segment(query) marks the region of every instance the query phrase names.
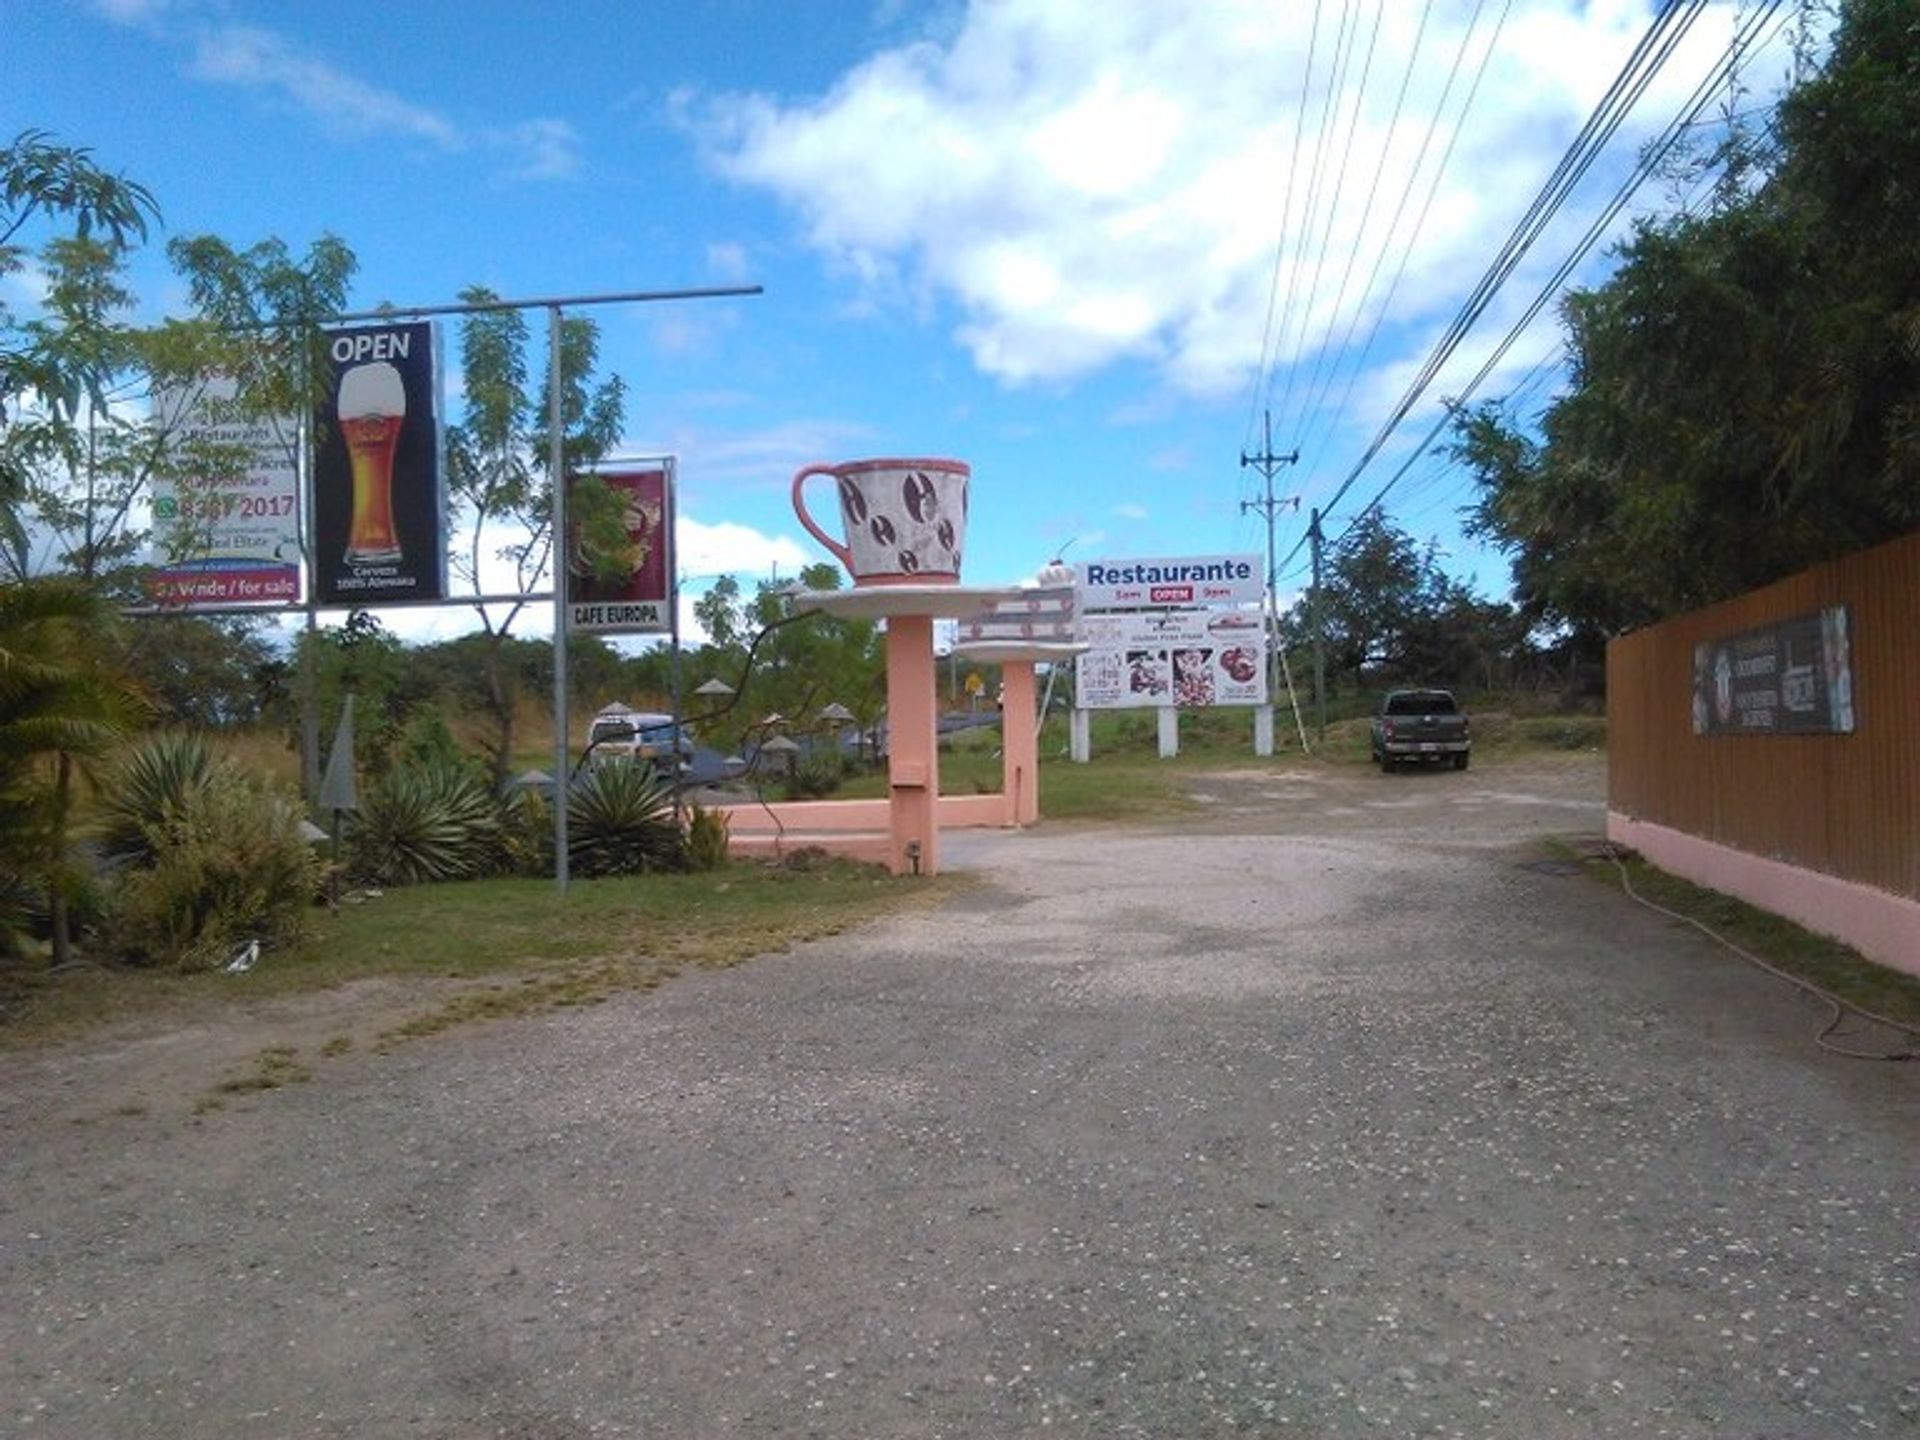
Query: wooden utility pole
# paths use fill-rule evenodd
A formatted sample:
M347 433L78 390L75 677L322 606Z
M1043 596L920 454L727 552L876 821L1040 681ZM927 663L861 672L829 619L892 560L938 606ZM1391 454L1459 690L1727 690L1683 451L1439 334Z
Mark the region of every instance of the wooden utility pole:
M1324 641L1324 613L1322 583L1323 539L1321 510L1312 510L1309 530L1312 576L1309 606L1314 636L1315 690L1317 736L1324 741L1326 727Z

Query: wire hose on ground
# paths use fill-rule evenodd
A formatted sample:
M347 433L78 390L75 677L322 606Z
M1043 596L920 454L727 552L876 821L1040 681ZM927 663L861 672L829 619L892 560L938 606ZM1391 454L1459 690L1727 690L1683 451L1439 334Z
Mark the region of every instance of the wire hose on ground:
M1920 1059L1920 1048L1886 1052L1857 1051L1834 1044L1829 1038L1849 1013L1909 1037L1920 1038L1920 1028L1864 1009L1770 963L1738 945L1701 922L1643 897L1635 890L1618 846L1606 845L1604 853L1618 871L1623 889L1631 899L1651 910L1689 925L1751 964L1831 1007L1833 1015L1816 1037L1816 1043L1829 1052L1846 1058L1875 1061L1909 1061Z

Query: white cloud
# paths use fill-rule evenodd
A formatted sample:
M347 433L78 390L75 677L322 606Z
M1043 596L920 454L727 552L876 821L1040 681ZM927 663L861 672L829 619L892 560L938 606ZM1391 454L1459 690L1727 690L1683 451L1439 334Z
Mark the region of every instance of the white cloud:
M333 132L353 138L394 135L426 141L447 150L463 148L463 137L452 123L440 115L362 81L317 58L301 53L275 32L248 26L226 25L201 29L195 44L191 73L199 79L269 91L287 100Z
M974 0L951 40L904 45L873 56L818 98L787 101L760 94L680 98L679 112L723 174L776 195L800 216L808 240L871 306L926 305L934 296L956 308L955 334L983 371L1013 383L1069 379L1129 357L1150 362L1186 392L1231 393L1260 363L1270 291L1285 323L1273 346L1283 362L1368 333L1404 255L1407 267L1394 301L1395 321L1449 316L1650 21L1652 0L1530 0L1505 28L1430 210L1421 209L1493 24L1461 0L1440 0L1423 34L1416 7L1384 2L1375 23L1362 6L1345 68L1349 89L1325 108L1337 24L1329 17L1313 37L1315 7L1237 0L1186 7L1111 4L1111 0ZM1723 4L1695 32L1648 96L1636 126L1665 120L1724 45L1730 22ZM1461 74L1442 107L1449 70L1464 51ZM1424 154L1421 143L1436 112L1446 117ZM1619 154L1630 157L1637 138L1622 133Z
M188 75L206 83L240 87L268 94L318 124L323 131L347 140L400 139L422 143L444 153L480 153L496 158L505 181L534 182L571 179L582 171L581 139L572 123L555 117L538 117L511 123L470 126L366 81L302 47L273 29L223 20L224 10L197 0L94 0L93 10L115 25L143 29L161 42L181 46L188 52Z
M815 563L820 557L787 536L770 536L737 522L705 523L682 515L677 526L679 570L688 577L735 576L750 593L756 580L778 574L792 577L805 565Z
M576 177L583 169L580 136L569 122L551 117L524 121L509 127L486 131L486 144L502 155L508 165L505 179L521 181L567 180Z

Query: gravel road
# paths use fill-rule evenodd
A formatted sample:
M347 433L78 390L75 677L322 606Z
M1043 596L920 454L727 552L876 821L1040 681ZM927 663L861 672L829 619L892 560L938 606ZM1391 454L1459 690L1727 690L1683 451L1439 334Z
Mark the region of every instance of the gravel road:
M163 1110L68 1120L78 1082L108 1096L113 1076L57 1053L0 1062L0 1434L19 1437L1152 1436L1783 1436L1920 1434L1920 1066L1848 1063L1814 1047L1821 1011L1703 940L1558 864L1540 839L1601 830L1599 767L1576 762L1406 776L1216 776L1198 814L1159 828L1067 826L947 838L948 865L977 878L952 904L595 1008L461 1029L396 1051L330 1059L313 1079L200 1116Z

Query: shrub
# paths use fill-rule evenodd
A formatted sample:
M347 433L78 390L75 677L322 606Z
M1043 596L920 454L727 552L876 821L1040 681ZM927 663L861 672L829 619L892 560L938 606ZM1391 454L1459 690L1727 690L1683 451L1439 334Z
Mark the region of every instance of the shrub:
M506 794L499 802L499 834L494 869L498 874L532 876L550 874L553 870L553 812L545 796L533 788L519 788Z
M466 766L455 763L432 763L388 772L367 793L354 825L351 867L356 879L377 884L398 885L472 878L496 869L500 824L500 809L483 781Z
M103 933L110 953L123 960L189 970L213 968L250 940L275 949L298 941L322 878L323 865L301 835L301 812L291 799L258 790L232 768L216 765L200 785L180 791L163 817L144 829L147 863L132 863L114 877Z
M103 856L110 862L149 865L157 859L157 847L167 839L222 769L204 736L188 732L175 731L152 734L133 744L107 773L101 796L100 844Z
M729 823L726 813L710 810L696 804L690 810L686 849L689 868L698 871L708 871L723 867L729 860Z
M791 774L781 777L777 792L786 800L808 800L826 798L840 789L844 778L844 768L839 754L832 750L817 750L806 755Z
M686 837L674 818L672 789L647 766L617 762L596 766L572 791L569 810L568 855L570 872L586 877L641 873L687 868Z

